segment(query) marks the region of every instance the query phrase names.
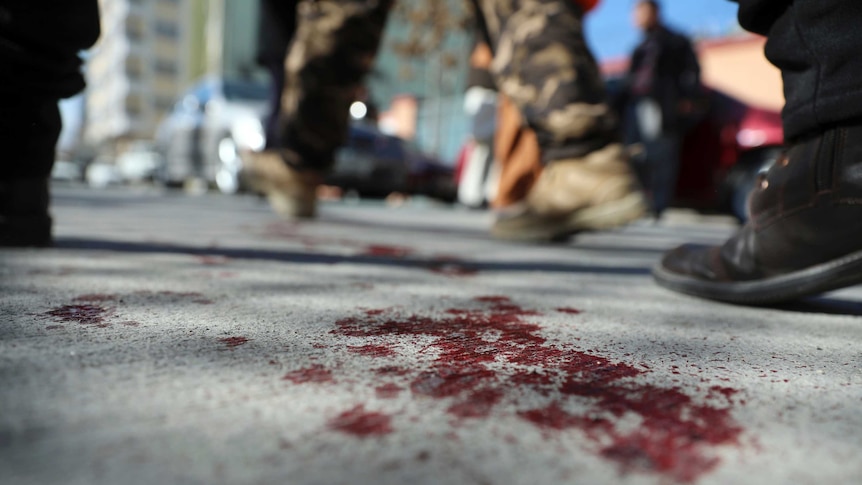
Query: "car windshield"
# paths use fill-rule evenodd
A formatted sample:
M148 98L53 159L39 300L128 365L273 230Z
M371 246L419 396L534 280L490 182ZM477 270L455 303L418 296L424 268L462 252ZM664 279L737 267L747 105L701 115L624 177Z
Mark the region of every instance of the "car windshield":
M269 99L270 94L269 87L263 83L244 81L224 81L224 95L227 100L247 100L264 101Z

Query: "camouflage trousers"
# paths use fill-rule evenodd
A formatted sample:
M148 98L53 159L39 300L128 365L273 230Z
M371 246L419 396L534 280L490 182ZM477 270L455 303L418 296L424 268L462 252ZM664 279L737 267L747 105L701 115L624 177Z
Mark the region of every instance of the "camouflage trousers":
M596 62L586 44L583 33L583 14L572 0L473 0L478 15L482 17L494 54L492 70L498 86L520 109L526 121L536 133L544 161L549 162L581 156L617 139L618 120L606 101L605 89ZM282 98L283 116L281 130L286 162L299 168L326 169L332 164L334 150L345 142L348 129L348 111L374 61L388 13L395 0L304 0L299 4L298 30L286 60L286 86Z

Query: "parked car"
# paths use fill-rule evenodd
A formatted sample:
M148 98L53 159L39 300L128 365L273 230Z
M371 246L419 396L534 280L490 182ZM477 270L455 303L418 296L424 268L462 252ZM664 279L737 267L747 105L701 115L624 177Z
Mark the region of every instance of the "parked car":
M347 191L354 191L365 197L384 197L394 192L429 196L449 201L453 200L455 191L451 169L437 159L424 153L417 147L400 138L385 134L372 125L361 123L353 123L349 130L347 144L336 152L334 168L325 179L325 184L337 186Z
M164 164L163 158L152 143L147 141L138 141L133 143L121 154L116 158L116 164L119 175L124 182L139 182L153 179Z
M156 133L156 144L165 161L156 176L166 184L177 185L193 179L216 185L223 193L234 193L240 189L239 172L241 165L238 154L242 149L259 150L265 146L264 130L261 121L266 114L269 88L266 83L253 80L208 77L201 80L179 98L171 112L159 126Z
M707 116L690 131L685 138L681 153L681 164L676 188L675 205L707 211L717 211L732 214L742 222L747 219L747 198L755 184L758 174L768 169L780 155L784 143L782 119L779 112L755 108L718 91L709 91L710 104Z

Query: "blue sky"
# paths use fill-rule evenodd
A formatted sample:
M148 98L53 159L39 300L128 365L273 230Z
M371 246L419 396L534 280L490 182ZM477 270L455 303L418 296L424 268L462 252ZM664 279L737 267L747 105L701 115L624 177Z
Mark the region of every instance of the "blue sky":
M637 43L640 35L631 24L631 9L636 0L601 0L600 4L586 19L586 29L588 41L599 59L613 58L627 55ZM736 17L737 5L727 0L662 0L661 5L666 23L677 30L690 34L716 36L736 28Z

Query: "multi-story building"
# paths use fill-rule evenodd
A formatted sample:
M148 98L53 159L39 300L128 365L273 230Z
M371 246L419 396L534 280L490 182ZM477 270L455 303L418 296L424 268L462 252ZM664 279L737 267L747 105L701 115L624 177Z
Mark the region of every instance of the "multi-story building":
M85 137L89 142L110 150L121 150L126 141L151 138L158 122L172 108L178 93L187 85L191 75L187 60L190 41L190 27L189 23L191 4L188 0L100 0L102 27L101 39L89 55L87 67L88 86L87 97L87 120Z
M97 145L104 151L121 152L127 142L143 139L152 139L158 124L173 107L179 95L201 76L245 77L252 74L256 67L254 63L258 2L249 0L100 0L102 31L101 39L89 55L87 67L88 86L85 138L91 144Z

